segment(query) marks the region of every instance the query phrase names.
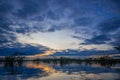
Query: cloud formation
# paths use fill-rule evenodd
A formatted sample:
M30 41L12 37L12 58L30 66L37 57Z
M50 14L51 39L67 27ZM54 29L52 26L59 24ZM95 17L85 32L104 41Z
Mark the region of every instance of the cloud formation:
M43 45L54 49L59 47L61 49L79 49L88 48L88 45L92 50L92 45L96 46L97 49L101 49L99 45L106 45L111 48L112 47L118 45L120 45L120 35L119 37L120 29L120 4L119 6L120 1L118 0L108 0L110 1L102 0L91 0L93 1L87 0L58 0L10 0L12 1L6 0L1 0L0 3L0 48L4 47L8 48L12 47L9 45L15 45L19 43L20 45L29 44L36 47L36 46L31 44L31 40L32 41L36 43L35 44ZM27 41L23 40L26 39L23 37L27 37ZM84 48L79 48L82 46ZM22 35L21 37L18 35ZM23 42L21 42L21 38ZM59 33L56 32L61 32ZM33 35L36 34L35 36Z

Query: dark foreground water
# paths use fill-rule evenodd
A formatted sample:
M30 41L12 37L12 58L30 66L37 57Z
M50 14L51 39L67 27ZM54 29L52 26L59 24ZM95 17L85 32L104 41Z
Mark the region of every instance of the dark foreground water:
M25 62L18 64L14 63L14 65L9 64L5 62L0 62L0 80L120 80L120 65L119 63L113 64L107 64L95 63L79 62L63 63L45 63L41 62L25 61Z

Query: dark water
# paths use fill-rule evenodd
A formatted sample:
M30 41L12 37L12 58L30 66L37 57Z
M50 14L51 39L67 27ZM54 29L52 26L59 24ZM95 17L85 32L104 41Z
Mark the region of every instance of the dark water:
M40 62L26 61L24 62L19 64L15 63L13 65L5 62L0 62L0 80L120 80L120 65L119 63L113 64L109 64L93 63L82 62L78 62L64 63L66 64L60 63L46 63Z

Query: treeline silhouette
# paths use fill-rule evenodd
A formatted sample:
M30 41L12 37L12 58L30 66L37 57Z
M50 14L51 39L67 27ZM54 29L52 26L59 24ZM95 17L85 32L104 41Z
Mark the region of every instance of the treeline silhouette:
M33 60L34 62L38 62L51 63L56 64L54 65L60 64L61 66L67 64L76 63L81 64L82 60L80 59L74 59L62 57L58 58L52 58L42 59L38 58Z
M21 65L22 67L22 65L24 61L24 58L26 57L19 55L22 53L16 52L14 53L9 56L5 56L1 58L0 59L0 63L3 64L4 64L4 68L6 68L8 70L10 70L8 71L12 73L10 74L16 74L20 73L19 69L18 69Z
M113 66L114 66L119 63L120 65L120 59L113 59L107 56L105 56L98 58L94 58L80 59L80 58L78 59L74 58L74 59L63 57L57 58L53 57L55 58L49 58L43 59L37 58L33 60L26 60L24 59L25 57L18 55L13 55L11 56L7 56L3 58L5 59L0 60L0 64L3 64L5 69L9 70L10 74L22 74L22 70L20 70L21 68L19 67L22 67L24 62L28 61L32 61L33 63L38 64L42 62L43 63L48 64L52 64L56 66L56 65L63 66L69 65L73 63L81 65L83 64L86 65L99 64L101 66L109 68Z
M25 56L22 56L20 55L25 53L21 53L17 52L12 54L10 55L12 56L7 56L0 58L0 62L3 62L5 65L5 67L10 67L8 66L13 67L18 67L22 65L24 63L22 62L28 61L32 61L36 63L42 62L45 63L51 64L51 63L55 65L60 64L60 66L67 65L72 64L70 63L75 63L80 64L85 63L86 65L99 64L102 66L109 67L113 66L118 63L120 63L120 59L113 59L113 58L108 56L108 55L97 58L92 57L94 58L84 58L86 59L76 58L62 57L56 58L58 57L48 58L43 58L45 59L41 58L43 59L39 58L36 58L32 60L27 60Z
M104 57L97 58L93 58L79 59L81 58L77 59L74 59L62 57L58 58L52 58L42 59L38 58L33 60L35 62L39 62L37 63L41 62L48 63L52 63L56 65L59 64L62 66L63 65L68 65L72 63L75 63L80 64L85 63L86 65L99 64L102 66L109 67L113 66L118 63L120 63L120 59L115 59L111 58L108 56L102 56Z

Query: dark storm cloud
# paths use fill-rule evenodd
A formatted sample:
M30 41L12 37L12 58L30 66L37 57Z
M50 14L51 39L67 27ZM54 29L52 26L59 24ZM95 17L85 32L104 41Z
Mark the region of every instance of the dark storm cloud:
M0 55L4 56L8 56L13 54L15 52L21 52L26 54L24 55L33 55L38 53L41 54L45 52L47 50L49 50L49 48L41 45L38 45L34 46L30 44L24 44L24 45L20 43L13 43L15 44L11 44L10 47L4 47L0 48ZM40 51L40 49L41 49L41 50ZM6 53L7 53L7 54L6 55Z
M47 0L19 0L19 5L20 3L21 8L16 11L16 13L13 13L16 15L21 18L27 18L38 13L42 12L48 8L47 4Z
M11 23L11 21L4 17L5 18L1 17L0 20L0 29L11 30L9 27L9 26ZM2 31L1 30L1 32L2 32Z
M119 33L120 29L120 18L111 18L113 19L108 19L101 22L101 24L100 22L98 26L95 27L99 29L97 31L99 32L96 32L100 34L98 36L97 34L92 37L94 38L89 39L85 39L85 43L82 44L88 44L86 45L93 44L106 44L107 41L107 44L114 45L112 46L116 45L120 45L119 41L120 39Z
M99 28L101 32L106 33L107 31L107 33L115 31L119 28L120 28L120 18L111 18L113 19L108 19L104 21L103 21L100 23L99 24L98 28Z
M99 36L94 36L94 37L90 39L86 39L85 41L86 42L82 44L88 44L86 45L91 44L105 44L107 42L105 41L110 41L111 40L110 36L106 35L97 35Z
M7 45L7 43L11 43L15 46L14 41L17 41L14 33L31 34L31 33L39 31L40 32L54 32L57 30L67 29L71 29L75 34L80 35L86 36L85 34L89 34L87 37L92 34L92 38L90 39L86 39L83 37L79 36L75 36L73 35L74 38L85 40L85 43L83 44L104 44L108 41L110 41L110 43L108 44L114 45L118 44L120 40L119 31L118 31L120 27L120 20L119 16L120 12L120 4L119 6L120 0L107 0L109 1L103 0L0 0L0 44L2 48L2 45ZM46 29L47 26L42 24L45 24L50 25L49 28ZM111 19L110 20L111 17L115 17ZM98 26L96 25L97 23L98 25ZM85 28L82 27L86 26L85 27ZM5 47L10 47L8 46L7 46ZM71 22L73 21L74 23ZM93 34L96 33L98 34Z
M15 38L14 34L10 33L4 33L0 34L0 48L4 47L2 46L9 47L8 44L11 44L15 42L16 40L16 36Z
M120 41L119 43L120 39L120 35L119 37L120 29L120 17L116 17L118 18L114 18L106 20L99 24L98 28L99 28L102 34L106 34L110 39L111 36L111 42L108 44L115 45L120 45Z
M31 18L31 20L36 21L43 21L44 20L44 16L42 15L40 16L36 16L38 17Z
M110 8L110 11L112 11L113 13L115 13L119 15L120 14L120 0L111 0L109 1L109 5L111 5L111 7L110 6L108 8ZM111 9L112 8L112 9Z
M51 19L56 20L60 19L60 17L52 11L48 11L47 13L47 17Z
M0 47L1 47L9 43L13 43L16 39L16 38L12 32L11 34L12 29L8 26L12 23L6 18L0 18Z
M21 18L22 19L27 20L28 17L30 20L34 20L42 21L44 20L44 16L47 16L48 19L58 20L61 17L67 16L78 17L83 16L87 15L85 16L90 16L89 13L91 14L91 11L94 15L94 13L98 14L100 13L96 10L103 11L101 10L105 8L101 7L104 6L100 0L100 2L96 0L92 1L86 0L80 0L82 1L76 0L77 1L71 0L72 1L68 0L63 1L59 0L50 0L52 1L44 0L15 0L17 1L12 0L11 2L9 1L5 2L4 0L4 3L12 7L7 7L7 8L3 6L1 10L5 8L5 11L9 11L7 12L3 12L6 13L10 13L10 11L8 10L14 11L11 14L15 17L19 17L15 19L17 19ZM92 24L92 20L94 20L87 17L82 17L84 18L75 18L75 25L82 26L84 26ZM72 11L71 15L68 10L68 12L65 12L67 9ZM103 3L110 3L108 2L107 2L103 0ZM63 26L67 26L68 28L70 27L64 24ZM24 27L28 27L26 29L30 27L27 25L27 26ZM55 29L51 29L53 30L57 30L56 27ZM41 15L41 13L44 13L44 15ZM19 30L17 31L21 32L23 31ZM15 6L15 2L17 3ZM33 28L37 28L36 26ZM12 9L13 9L15 10L10 10ZM32 17L32 18L33 19L29 18ZM51 27L54 28L54 26ZM14 5L13 3L14 1ZM3 3L2 5L4 5ZM69 24L68 22L67 24ZM41 27L40 25L39 27ZM86 5L88 6L85 6ZM36 16L37 15L39 16Z
M112 35L112 40L114 40L109 43L109 44L113 46L119 46L120 44L120 28L113 34Z
M6 15L12 11L13 7L11 3L9 3L9 0L0 0L0 17L5 17L5 15Z
M92 23L92 19L87 17L82 17L84 18L78 18L74 20L74 21L76 25L85 26L90 26Z

